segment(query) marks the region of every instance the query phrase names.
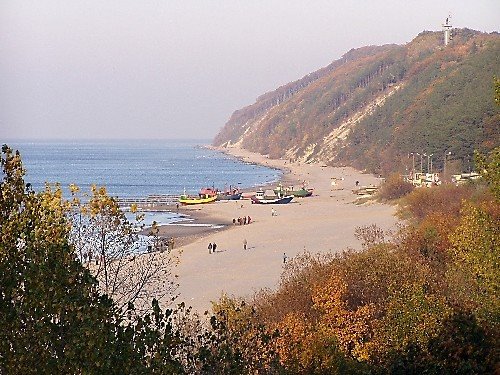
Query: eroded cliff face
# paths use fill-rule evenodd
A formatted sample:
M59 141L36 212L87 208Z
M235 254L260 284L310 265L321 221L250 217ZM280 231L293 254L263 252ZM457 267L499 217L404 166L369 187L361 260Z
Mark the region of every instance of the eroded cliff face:
M370 46L352 50L326 67L309 74L294 82L289 83L259 97L254 104L235 111L220 133L214 139L214 145L233 144L239 144L250 137L259 138L259 125L267 129L271 129L280 122L281 113L290 110L296 112L296 108L289 108L295 102L290 99L296 99L299 94L307 102L298 105L302 107L312 107L316 105L314 98L307 97L310 91L314 97L318 81L330 81L332 76L338 75L339 69L359 60L401 47L394 45L385 46ZM340 93L337 106L346 99L346 94ZM297 126L291 125L291 136L297 135ZM291 114L285 113L283 117L290 117ZM252 151L261 151L256 148ZM251 147L250 143L245 147Z
M326 67L259 97L255 103L235 112L213 141L216 146L238 145L246 149L273 157L289 158L309 162L317 161L330 164L348 164L380 174L403 167L407 153L416 152L440 154L451 150L457 159L471 156L473 149L487 149L499 144L500 115L493 99L493 75L500 76L500 37L497 33L485 34L466 29L455 30L453 42L445 48L442 42L442 32L423 32L407 45L370 46L350 51Z

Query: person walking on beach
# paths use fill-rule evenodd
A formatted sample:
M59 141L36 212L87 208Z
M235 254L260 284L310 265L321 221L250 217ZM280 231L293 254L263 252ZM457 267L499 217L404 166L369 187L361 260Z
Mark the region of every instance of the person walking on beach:
M212 252L215 253L216 252L217 244L214 242L212 246Z
M245 238L243 241L243 249L246 250L247 250L247 241Z
M276 212L274 208L272 208L272 212L271 210L272 216L276 216Z
M213 253L212 252L212 247L213 249L212 244L213 243L209 243L208 248L209 254Z
M247 224L250 224L251 220L251 218L249 215L247 219Z
M287 260L287 256L286 253L283 253L283 264L285 264Z

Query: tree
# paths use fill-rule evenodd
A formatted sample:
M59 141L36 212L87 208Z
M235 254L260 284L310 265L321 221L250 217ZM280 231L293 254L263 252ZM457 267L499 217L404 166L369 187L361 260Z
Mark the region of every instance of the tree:
M475 159L475 163L482 177L485 179L497 201L500 201L500 146L494 149L486 156L476 151L474 155Z
M138 311L148 310L152 299L172 301L176 298L175 292L177 285L173 271L178 262L179 254L157 237L158 230L155 223L145 236L140 234L144 227L142 223L143 215L136 215L135 221L129 221L116 200L108 195L105 188L92 185L90 194L81 194L77 186L71 184L70 189L72 196L70 213L72 227L70 239L83 263L98 280L101 292L113 298L120 308L124 309L128 304L133 304ZM136 213L135 207L132 207L132 214Z
M97 361L96 354L104 356L109 352L107 334L113 327L114 310L111 300L98 294L92 277L89 272L81 267L67 240L68 224L65 218L60 195L51 193L35 194L29 186L25 187L23 178L24 174L19 153L14 153L4 145L2 152L3 179L0 186L0 337L0 373L39 373L38 369L43 366L45 372L50 373L74 372L85 365L98 370L104 363Z
M500 78L496 77L494 77L494 82L495 94L494 98L495 102L499 107L500 105Z
M414 187L411 183L404 181L402 177L399 174L395 173L390 175L382 185L379 192L379 198L386 200L392 200L400 198L408 194L413 191Z
M23 179L24 171L19 153L3 145L1 154L2 179L0 186L0 374L106 373L113 374L140 373L183 373L176 349L182 347L182 337L172 323L172 311L163 314L154 300L151 313L138 317L135 321L121 319L122 312L107 295L101 294L96 280L81 263L69 241L70 223L67 218L67 205L64 201L60 190L35 193Z
M493 204L478 206L464 204L462 216L460 223L450 237L452 245L452 261L449 266L448 275L450 286L454 292L454 296L462 305L473 311L480 322L485 322L500 329L500 300L499 296L500 286L500 272L497 261L500 257L500 233L498 229L500 221L500 211L498 205Z

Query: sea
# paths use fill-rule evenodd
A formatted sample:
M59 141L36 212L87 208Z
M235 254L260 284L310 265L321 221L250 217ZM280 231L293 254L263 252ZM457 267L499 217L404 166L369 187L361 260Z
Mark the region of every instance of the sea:
M41 191L47 183L60 183L65 195L69 195L68 186L73 183L77 185L84 191L89 191L92 184L99 186L105 186L109 195L124 198L171 194L178 195L184 193L197 194L202 187L228 188L234 186L241 188L250 188L264 185L277 181L282 174L279 170L248 163L207 147L211 140L128 140L28 141L5 141L11 148L20 152L26 172L25 181L31 184L35 191ZM146 225L154 220L162 225L190 219L173 212L147 212L145 220Z

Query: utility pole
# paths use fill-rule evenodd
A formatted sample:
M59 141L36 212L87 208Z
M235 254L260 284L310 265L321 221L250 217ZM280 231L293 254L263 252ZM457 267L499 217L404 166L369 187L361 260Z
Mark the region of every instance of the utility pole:
M445 151L444 159L443 176L443 180L446 180L447 176L447 157L451 155L451 151L447 151L446 153Z
M415 154L416 153L412 152L408 155L412 155L412 180L414 179L415 173Z

